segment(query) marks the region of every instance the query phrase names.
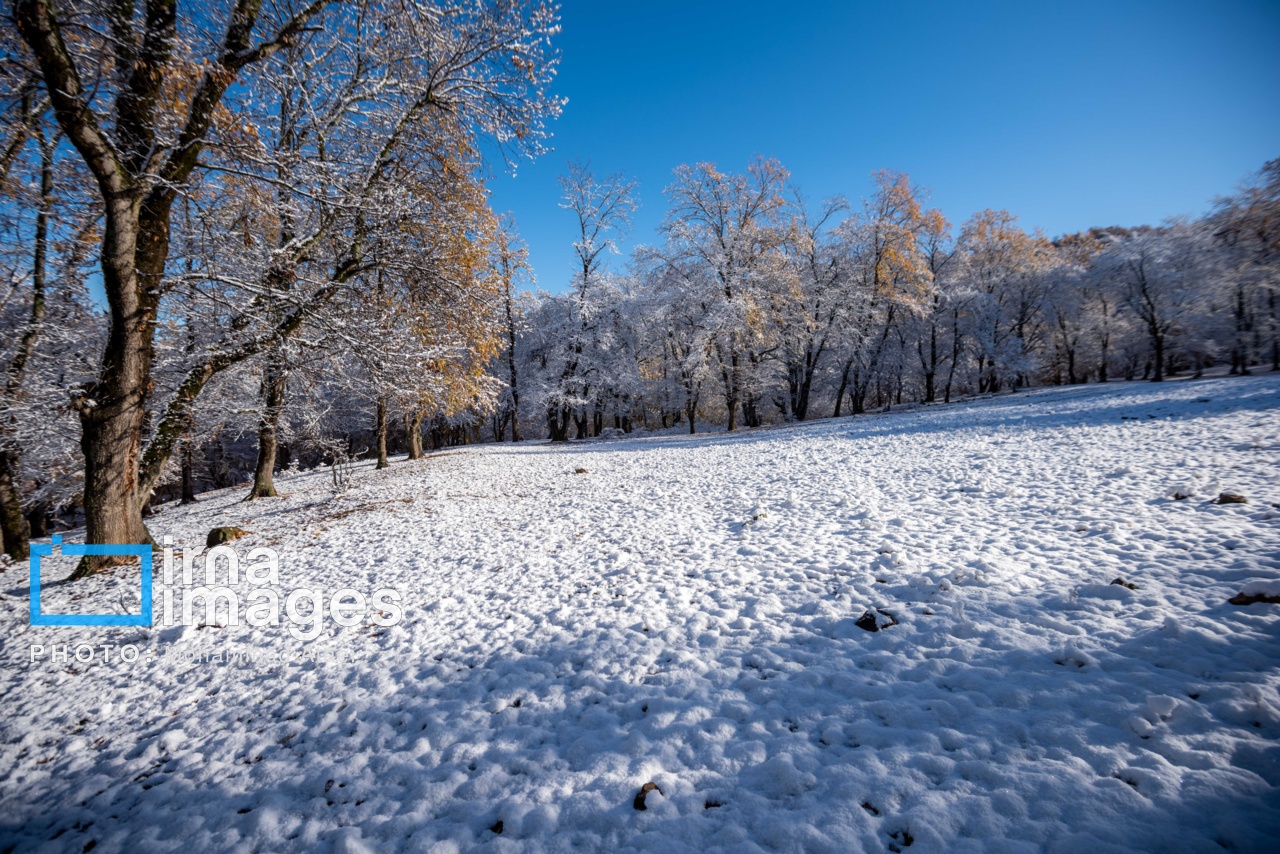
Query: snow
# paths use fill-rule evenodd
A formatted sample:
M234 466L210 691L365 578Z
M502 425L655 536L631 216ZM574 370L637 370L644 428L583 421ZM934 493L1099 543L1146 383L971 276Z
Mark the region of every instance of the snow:
M279 550L281 594L299 587L400 590L406 616L393 628L334 624L305 644L281 627L30 628L24 574L9 570L1 600L0 849L127 851L894 851L1269 851L1280 832L1280 605L1229 605L1232 594L1280 586L1280 382L1254 378L1065 388L740 434L461 448L379 472L362 466L346 493L331 495L326 471L281 476L282 499L243 503L241 488L208 495L191 508L168 507L150 521L153 534L196 545L218 524L254 532L235 545ZM127 572L50 588L69 564L53 562L44 580L46 612L128 607L137 583ZM136 644L147 652L137 663L30 660L31 645ZM1248 496L1249 504L1214 504L1222 486ZM881 610L895 616L867 632L856 621ZM632 803L646 782L657 783L641 812Z
M1242 587L1241 593L1247 596L1259 596L1280 597L1280 579L1274 578L1272 579L1262 579L1249 582Z

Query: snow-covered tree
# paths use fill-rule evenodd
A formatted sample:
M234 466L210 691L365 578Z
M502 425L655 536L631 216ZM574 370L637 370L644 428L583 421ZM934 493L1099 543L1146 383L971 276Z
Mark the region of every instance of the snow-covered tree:
M1149 372L1152 380L1161 382L1167 374L1172 344L1193 334L1215 297L1218 284L1217 267L1212 260L1213 247L1210 230L1200 223L1177 223L1164 227L1139 229L1113 240L1094 262L1097 272L1113 285L1148 337L1150 348Z
M13 18L40 80L36 99L47 98L63 132L91 177L104 223L98 259L108 310L108 335L99 375L75 397L84 438L86 534L91 543L149 542L141 510L189 420L185 408L228 356L222 353L178 386L179 408L160 417L159 445L140 467L154 363L157 325L166 314L165 299L180 282L170 270L177 202L195 183L219 183L206 197L229 193L233 177L276 204L261 275L239 280L275 307L289 304L299 270L316 286L302 289L312 296L343 284L364 265L365 241L377 236L361 213L399 213L377 205L407 142L421 140L424 123L448 124L464 139L485 136L513 153L538 153L546 119L558 113L560 102L545 93L557 63L548 41L558 30L556 9L503 1L456 5L315 0L272 4L235 0L216 10L202 4L97 2L77 3L74 39L51 0L19 0ZM295 299L283 322L302 324L311 299ZM290 140L300 115L311 125L308 141ZM209 280L231 280L256 269L218 270ZM301 71L313 57L323 57L314 74ZM229 333L238 334L239 312L231 311ZM308 103L317 113L295 112L292 103ZM270 91L289 98L264 99ZM237 306L261 307L251 299ZM324 270L324 285L312 270Z
M538 357L543 362L539 406L546 414L549 434L554 441L566 441L571 426L576 426L577 438L597 434L606 408L624 407L632 385L621 366L635 363L635 356L619 361L620 347L626 347L625 335L619 334L618 313L625 296L616 279L608 274L606 267L608 255L617 251L616 240L628 230L636 204L636 183L617 172L599 180L586 164L570 163L568 172L560 178L562 193L561 207L572 213L576 221L575 253L577 264L569 293L558 299L547 320L557 332L551 336L544 331Z
M670 207L661 229L667 241L660 251L668 272L698 297L723 398L727 430L737 428L740 407L748 427L759 423L758 401L762 396L759 384L762 362L776 351L777 343L770 333L769 313L776 304L773 293L787 265L784 250L790 229L785 217L787 170L775 160L758 158L741 174L723 173L711 162L677 167L674 181L666 190Z

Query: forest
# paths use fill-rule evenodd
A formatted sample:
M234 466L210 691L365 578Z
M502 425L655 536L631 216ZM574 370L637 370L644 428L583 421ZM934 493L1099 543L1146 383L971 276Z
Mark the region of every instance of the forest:
M945 213L931 207L921 176L875 170L862 198L802 193L782 163L763 155L746 164L674 163L660 232L625 257L618 251L639 203L636 181L570 161L561 180L561 215L576 222L571 281L537 281L513 217L491 208L485 178L527 157L550 157L550 132L565 103L556 93L558 8L507 0L446 7L393 0L265 4L236 0L227 15L155 0L136 16L130 3L19 0L4 27L0 184L1 345L0 526L8 559L25 559L29 538L83 523L89 543L150 542L145 517L162 501L195 502L203 491L240 486L246 499L271 499L276 472L327 465L339 490L349 463L476 442L585 439L631 432L733 430L1051 385L1168 379L1224 366L1233 375L1280 368L1280 159L1267 163L1198 218L1045 236L1003 210Z

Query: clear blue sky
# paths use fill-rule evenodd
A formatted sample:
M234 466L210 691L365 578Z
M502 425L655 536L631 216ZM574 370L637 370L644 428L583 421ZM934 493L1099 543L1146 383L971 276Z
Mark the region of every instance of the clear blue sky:
M1118 2L1052 3L884 2L880 3L732 0L565 0L562 10L562 65L555 90L570 100L553 129L552 153L490 180L494 209L514 212L541 288L562 291L570 277L573 216L559 208L557 177L571 158L589 160L597 172L623 171L639 180L641 207L628 245L655 242L665 206L662 191L679 163L707 160L738 171L757 153L779 158L810 199L842 193L856 203L868 192L870 171L885 167L909 172L956 225L981 208L1007 208L1026 226L1054 235L1098 225L1156 223L1173 214L1197 214L1267 160L1280 156L1280 2Z

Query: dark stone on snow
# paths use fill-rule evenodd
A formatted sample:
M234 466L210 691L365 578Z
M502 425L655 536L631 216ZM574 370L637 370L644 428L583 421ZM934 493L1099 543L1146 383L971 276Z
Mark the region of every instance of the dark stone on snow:
M1116 585L1124 587L1130 590L1137 590L1138 586L1135 584L1126 580L1122 577L1118 577L1109 583L1112 585Z
M589 473L589 469L582 467L578 467L574 469L574 474L584 474Z
M250 532L231 526L213 528L208 535L206 542L207 547L212 547L226 543L244 536L248 535Z
M647 809L646 802L646 798L649 792L656 791L662 795L662 791L658 785L652 781L643 785L633 801L633 806L635 810L643 811Z
M1247 504L1249 500L1244 496L1236 493L1226 492L1222 492L1215 503L1222 504Z
M1243 593L1239 593L1228 600L1230 604L1241 606L1246 606L1257 603L1276 604L1280 604L1280 597L1263 594L1257 594L1247 595Z
M885 628L899 624L895 616L888 612L878 608L873 611L867 610L855 623L856 626L867 631L874 632L879 631L881 627L881 621L876 617L877 613L887 619L883 626Z

